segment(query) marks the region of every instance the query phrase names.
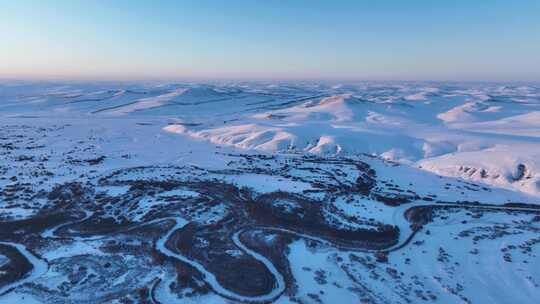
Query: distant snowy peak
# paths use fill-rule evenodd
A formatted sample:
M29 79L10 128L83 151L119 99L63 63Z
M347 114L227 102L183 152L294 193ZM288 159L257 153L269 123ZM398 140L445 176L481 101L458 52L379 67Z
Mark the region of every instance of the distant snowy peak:
M340 122L351 121L355 119L360 115L365 115L369 102L360 99L350 94L333 95L328 97L311 99L298 105L277 110L265 113L260 113L253 116L255 118L269 118L273 119L278 118L292 121L297 120L318 121L323 120L327 121Z
M353 97L353 95L349 93L347 94L341 94L323 98L319 100L304 104L307 106L330 106L334 105L334 106L338 105L341 106L348 105L352 105L358 102L358 98Z
M201 98L203 99L218 98L226 96L228 96L230 93L224 90L216 89L218 88L202 87L190 87L192 88L187 88L181 89L182 91L182 98L191 99L197 99Z
M429 88L424 88L422 89L418 92L405 96L403 99L407 101L425 101L432 97L437 97L441 89L432 87L427 87Z
M123 115L139 111L161 107L169 105L195 105L201 103L217 100L228 97L230 93L223 91L219 91L215 89L206 87L181 87L159 95L138 99L134 101L104 109L95 111L97 113Z
M353 109L357 109L368 106L373 104L373 102L366 100L355 95L351 93L341 94L333 95L326 97L318 99L312 100L303 104L304 107L309 108L315 107L321 109L331 109L336 107L340 107Z
M467 122L483 120L489 119L490 116L496 116L489 113L496 113L500 111L502 107L498 106L491 105L485 102L477 101L473 102L468 102L462 105L457 106L443 113L438 114L437 117L443 121L447 123L460 122Z
M127 104L120 105L105 109L96 111L95 113L114 114L128 114L134 112L153 108L162 106L167 103L171 101L176 97L181 95L188 89L177 89L177 90L164 94L156 96L143 98Z

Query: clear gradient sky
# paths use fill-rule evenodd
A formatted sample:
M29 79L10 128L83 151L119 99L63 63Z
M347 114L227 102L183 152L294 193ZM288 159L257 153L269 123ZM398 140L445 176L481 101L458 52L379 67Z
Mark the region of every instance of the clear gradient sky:
M120 79L199 79L327 79L348 80L449 80L522 81L540 81L540 0L408 0L325 0L190 0L0 0L0 77Z

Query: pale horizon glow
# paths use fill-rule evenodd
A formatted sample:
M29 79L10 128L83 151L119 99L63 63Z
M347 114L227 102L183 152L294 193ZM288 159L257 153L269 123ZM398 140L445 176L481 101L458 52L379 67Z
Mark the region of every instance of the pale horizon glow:
M143 1L25 0L15 1L1 0L0 17L3 25L0 29L0 78L128 80L159 79L272 79L319 80L441 80L464 81L540 81L540 1L530 0L504 1L414 1L279 1Z

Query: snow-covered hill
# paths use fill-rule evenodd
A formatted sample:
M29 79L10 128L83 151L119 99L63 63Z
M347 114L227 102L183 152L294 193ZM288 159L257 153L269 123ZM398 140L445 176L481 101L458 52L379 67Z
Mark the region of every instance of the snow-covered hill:
M145 117L159 117L164 131L209 141L217 145L225 145L268 152L293 151L329 155L354 155L360 153L372 154L447 176L454 176L540 196L540 87L535 85L432 83L369 83L347 84L277 83L171 84L51 83L4 82L0 87L0 110L3 116L22 116Z

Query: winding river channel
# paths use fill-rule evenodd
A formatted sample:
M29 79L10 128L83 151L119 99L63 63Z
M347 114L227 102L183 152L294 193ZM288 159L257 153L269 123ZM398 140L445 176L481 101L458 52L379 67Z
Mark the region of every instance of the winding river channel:
M229 299L245 302L269 302L278 298L286 289L285 281L283 276L268 258L247 247L241 240L241 234L252 229L291 234L297 237L335 247L341 250L363 252L388 252L398 250L408 244L412 239L416 231L406 217L406 213L413 208L423 207L477 209L489 211L509 211L535 213L540 213L540 209L534 208L502 206L480 205L446 204L437 204L425 202L419 202L395 207L393 217L394 225L398 227L400 232L398 242L393 245L383 249L377 250L355 247L345 247L326 239L277 227L255 226L242 227L232 234L231 238L236 247L244 253L263 264L273 276L275 280L274 288L266 294L255 296L245 296L232 291L222 286L214 274L209 271L202 265L196 261L192 260L170 248L168 243L175 232L190 223L181 217L169 217L157 219L130 228L126 231L159 222L171 221L175 223L168 231L155 242L156 249L163 254L191 266L201 273L206 283L219 295ZM0 244L13 247L32 265L32 270L17 281L0 288L0 296L4 295L24 284L33 281L47 273L48 269L47 261L38 257L28 250L23 244L0 241ZM86 213L84 218L65 224L59 225L40 234L44 238L57 238L55 232L62 227L84 221L90 218L92 214ZM87 241L99 239L95 237L74 237L73 239L79 241Z

